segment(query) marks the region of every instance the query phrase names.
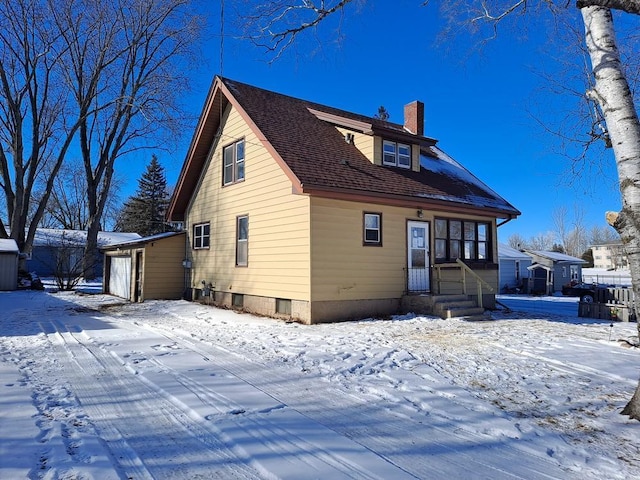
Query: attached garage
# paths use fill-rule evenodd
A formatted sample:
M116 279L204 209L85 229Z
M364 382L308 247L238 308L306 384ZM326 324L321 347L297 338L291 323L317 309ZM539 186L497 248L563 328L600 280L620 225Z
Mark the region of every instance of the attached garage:
M136 302L153 299L181 299L185 289L185 274L183 263L185 256L185 232L169 232L146 237L123 243L109 245L102 248L105 258L105 266L103 282L105 292L117 296Z
M16 290L18 285L18 273L19 251L17 244L13 239L0 239L0 290Z

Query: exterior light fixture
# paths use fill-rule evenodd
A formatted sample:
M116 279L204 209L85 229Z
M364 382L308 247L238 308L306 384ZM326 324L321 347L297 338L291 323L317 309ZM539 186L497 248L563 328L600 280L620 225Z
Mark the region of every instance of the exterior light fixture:
M423 218L423 210L420 208L418 208L417 213L417 217L419 218Z

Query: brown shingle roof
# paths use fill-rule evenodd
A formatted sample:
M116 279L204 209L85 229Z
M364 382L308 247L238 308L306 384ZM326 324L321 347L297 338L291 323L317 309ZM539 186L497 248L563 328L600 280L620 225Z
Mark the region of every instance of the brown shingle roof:
M410 134L400 125L287 96L217 76L221 88L228 91L232 99L247 115L298 181L300 190L313 194L319 192L377 197L382 204L383 199L408 202L417 206L431 203L486 210L499 217L513 217L521 213L454 161L444 155L435 145L435 140ZM370 131L383 137L421 144L421 162L423 166L419 172L373 164L352 144L345 142L344 137L333 124L318 118L316 112L322 112L351 121L372 126ZM209 142L200 148L203 152L209 149L211 138L202 138L193 142L174 195L170 212L173 219L181 219L187 204L185 199L193 190L194 180L188 177L201 174L202 162L192 159L197 152L199 141ZM204 129L202 117L198 130L216 131L217 125ZM190 192L179 192L185 188L191 188ZM216 100L210 96L212 104Z

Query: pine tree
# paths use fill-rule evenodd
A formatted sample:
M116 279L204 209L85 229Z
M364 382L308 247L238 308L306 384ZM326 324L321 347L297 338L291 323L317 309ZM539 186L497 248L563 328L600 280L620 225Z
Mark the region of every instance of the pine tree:
M169 200L164 169L154 154L151 161L139 180L137 192L125 202L116 226L116 231L136 232L142 236L147 236L172 230L165 220L165 214L168 207Z

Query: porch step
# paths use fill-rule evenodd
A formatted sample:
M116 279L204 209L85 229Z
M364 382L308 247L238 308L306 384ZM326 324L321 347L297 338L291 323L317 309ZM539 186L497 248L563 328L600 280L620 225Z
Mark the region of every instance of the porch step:
M411 311L415 312L426 313L438 316L444 319L453 318L462 318L466 320L473 321L485 320L490 319L490 315L482 308L478 307L477 303L465 295L421 295L419 296L405 296L403 299L403 310L407 312Z

